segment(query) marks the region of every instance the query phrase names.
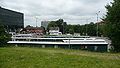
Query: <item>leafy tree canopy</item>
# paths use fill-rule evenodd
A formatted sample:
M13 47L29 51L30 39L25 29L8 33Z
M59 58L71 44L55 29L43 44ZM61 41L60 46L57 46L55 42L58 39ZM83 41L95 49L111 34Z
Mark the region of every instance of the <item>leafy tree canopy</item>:
M8 32L5 32L4 26L1 20L0 21L0 46L4 46L4 44L6 44L10 39L8 34L6 33Z
M103 20L105 23L105 33L112 41L112 45L114 48L112 49L116 52L120 52L120 0L114 0L114 2L109 5L106 6L107 12L107 13L104 19Z
M62 34L66 33L66 29L67 23L63 21L65 20L62 19L60 19L56 21L51 21L48 25L47 29L49 30L49 27L59 27L60 28L60 32L64 33Z

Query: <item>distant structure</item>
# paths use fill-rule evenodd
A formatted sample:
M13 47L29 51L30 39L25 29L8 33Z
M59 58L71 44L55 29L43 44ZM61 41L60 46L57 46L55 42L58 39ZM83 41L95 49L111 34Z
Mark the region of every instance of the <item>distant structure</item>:
M19 32L22 34L34 34L41 35L45 34L45 32L44 28L40 27L36 27L28 26Z
M24 28L24 14L19 12L14 11L0 7L0 19L4 25L5 29L9 32L15 32L17 29Z
M59 31L60 31L59 27L50 27L49 30L49 34L52 35L62 35L61 31L60 33Z
M48 25L51 21L41 21L41 26L45 27L46 30Z
M100 25L104 25L104 22L96 22L96 24Z

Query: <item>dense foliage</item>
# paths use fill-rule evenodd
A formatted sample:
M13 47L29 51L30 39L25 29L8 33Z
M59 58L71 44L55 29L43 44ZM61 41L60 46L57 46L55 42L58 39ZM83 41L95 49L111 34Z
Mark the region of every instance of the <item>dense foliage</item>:
M59 27L60 29L60 33L61 31L64 35L66 33L66 29L67 23L63 21L65 20L61 19L60 19L56 21L51 21L48 25L47 29L48 28L49 31L49 27Z
M109 5L106 6L107 12L106 16L103 20L105 23L105 32L104 32L112 41L112 45L114 48L113 47L114 52L120 52L120 0L114 0L114 2Z
M65 23L63 19L60 19L56 21L51 21L48 25L47 29L48 28L49 31L49 27L59 27L60 28L60 32L64 33L62 34L71 33L69 34L79 33L81 35L86 36L84 35L92 36L96 36L97 27L96 23L95 25L92 21L90 24L81 25L77 24L79 25L69 25L71 24L67 25L66 21ZM98 35L101 36L103 32L103 28L101 27L104 25L98 25L99 26Z
M96 36L96 23L95 25L92 21L90 24L80 25L67 25L67 33L72 33L70 34L76 33L80 33L80 35L87 35L92 36Z
M66 31L67 33L74 34L74 30L75 32L74 27L74 26L69 24L68 26L67 24Z
M4 26L0 20L0 46L4 46L4 44L6 44L9 40L10 39L9 36L5 31Z

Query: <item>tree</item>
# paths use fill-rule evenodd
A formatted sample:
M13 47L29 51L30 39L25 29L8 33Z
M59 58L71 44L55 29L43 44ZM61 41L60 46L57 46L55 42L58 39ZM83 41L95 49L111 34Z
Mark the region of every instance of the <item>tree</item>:
M34 26L28 25L24 28L29 28Z
M3 26L1 19L0 21L0 46L4 46L4 44L5 44L10 40L9 35L9 33L8 35L6 31L5 33L4 24Z
M74 30L73 27L73 25L69 25L71 24L67 25L66 30L67 33L70 33L70 29Z
M86 32L86 25L81 25L80 28L80 35L83 35L84 36Z
M64 35L66 33L66 29L67 23L63 21L65 20L62 19L60 19L56 21L52 21L48 24L47 28L49 31L49 27L59 27L60 29L60 33L61 31Z
M57 27L58 26L55 21L51 21L48 25L47 27L47 31L49 31L49 28L52 27Z
M72 34L74 34L74 29L69 29L69 33Z
M63 30L62 31L64 35L67 31L66 27L67 29L67 23L65 22L63 22L62 25Z
M80 29L81 31L80 27L82 27L78 24L79 25L73 25L74 32L76 33L80 33Z
M103 20L105 23L104 22L105 26L105 32L106 36L108 36L112 41L112 45L114 48L113 47L114 52L120 52L120 0L114 0L114 2L109 5L106 6L107 12L107 13L104 19Z

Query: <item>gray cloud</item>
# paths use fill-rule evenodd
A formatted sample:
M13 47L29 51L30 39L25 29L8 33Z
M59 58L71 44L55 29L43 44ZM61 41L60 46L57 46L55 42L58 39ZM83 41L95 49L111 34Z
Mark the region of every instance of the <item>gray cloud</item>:
M102 17L105 13L106 11L104 7L107 3L111 2L113 0L0 0L2 5L0 5L6 8L21 12L25 14L25 25L31 25L35 26L35 19L36 21L35 17L37 16L38 20L38 25L40 25L40 22L43 20L56 20L60 18L62 18L69 24L84 24L92 21L95 22L96 22L96 12L101 11L101 13L99 13L99 17ZM85 21L88 20L88 22Z

